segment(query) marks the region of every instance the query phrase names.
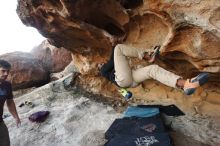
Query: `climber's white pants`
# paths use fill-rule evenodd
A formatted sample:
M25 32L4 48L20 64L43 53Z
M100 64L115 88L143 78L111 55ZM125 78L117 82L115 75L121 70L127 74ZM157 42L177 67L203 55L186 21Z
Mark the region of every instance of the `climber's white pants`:
M136 69L131 69L129 65L128 58L126 57L137 57L141 59L142 59L146 50L140 49L135 48L127 45L122 44L118 44L115 48L114 52L114 56L115 76L115 80L120 87L134 87L138 85L140 83L148 79L154 79L168 86L172 87L177 88L176 84L178 79L181 78L181 77L164 69L157 65L151 65Z

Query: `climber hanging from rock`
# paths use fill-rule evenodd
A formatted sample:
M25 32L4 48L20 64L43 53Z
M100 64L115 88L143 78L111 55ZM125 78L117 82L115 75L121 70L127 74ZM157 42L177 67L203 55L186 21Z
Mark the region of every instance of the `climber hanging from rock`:
M154 79L170 87L182 89L187 96L193 94L198 87L201 86L207 82L209 78L209 73L201 73L197 76L193 78L189 79L184 79L180 76L168 71L157 65L153 64L143 67L137 69L133 69L129 66L129 62L127 57L137 57L142 60L143 59L151 63L155 60L156 56L159 54L159 50L160 46L157 46L153 49L146 49L136 48L128 45L122 44L118 44L113 48L111 56L108 62L99 66L102 77L103 76L114 83L120 88L119 90L126 99L128 99L133 95L125 88L135 87L144 81L148 79Z

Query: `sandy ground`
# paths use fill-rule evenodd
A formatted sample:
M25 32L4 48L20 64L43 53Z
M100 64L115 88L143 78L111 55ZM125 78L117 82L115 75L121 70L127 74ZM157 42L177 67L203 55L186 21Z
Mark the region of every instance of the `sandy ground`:
M22 124L19 128L17 128L13 119L12 116L5 118L5 122L9 129L10 137L12 146L102 146L106 142L104 138L104 134L105 132L116 118L122 117L122 114L111 107L110 105L92 100L87 97L96 96L94 95L85 94L73 87L70 91L65 89L65 84L68 84L68 77L58 80L60 81L53 82L42 87L38 88L31 92L19 97L15 99L17 106L25 101L29 101L33 102L35 106L33 108L26 106L21 107L17 107L19 114L21 118ZM175 146L206 146L190 138L180 134L173 132L171 134L174 140ZM38 111L40 110L46 110L50 111L50 115L46 121L40 124L36 123L32 123L28 120L28 116L34 112ZM5 115L8 115L7 108L5 111Z

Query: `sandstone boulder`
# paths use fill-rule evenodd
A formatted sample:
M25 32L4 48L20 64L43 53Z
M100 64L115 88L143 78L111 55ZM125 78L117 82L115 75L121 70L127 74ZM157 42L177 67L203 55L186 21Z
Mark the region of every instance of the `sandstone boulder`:
M9 74L8 80L11 81L12 85L13 85L13 89L17 89L26 88L33 86L39 86L47 82L49 74L48 73L44 68L42 64L42 62L37 59L34 58L30 53L18 52L14 52L12 53L8 53L0 56L0 60L1 59L8 61L11 65L12 66L10 76Z
M157 45L162 45L161 55L165 61L158 63L173 71L186 77L191 76L196 73L204 71L212 73L214 80L219 80L220 68L219 62L220 56L219 52L220 48L220 39L219 16L220 0L214 0L206 1L202 0L190 1L182 1L176 0L168 1L160 0L156 1L152 0L138 0L134 1L124 0L101 0L97 1L83 0L78 0L73 2L60 0L56 1L49 1L43 0L38 2L30 0L18 0L17 12L20 18L25 25L37 28L41 34L47 38L55 46L67 48L73 52L83 55L86 59L93 60L93 64L98 63L95 58L96 54L102 57L98 60L104 61L110 53L111 47L118 43L129 43L135 46L148 48ZM180 69L185 68L194 72L189 74ZM96 65L90 66L95 69Z
M58 48L52 45L46 40L45 40L38 46L31 50L31 54L39 60L41 60L42 61L44 66L47 71L51 73L63 71L62 70L72 61L71 52L66 49L62 48Z

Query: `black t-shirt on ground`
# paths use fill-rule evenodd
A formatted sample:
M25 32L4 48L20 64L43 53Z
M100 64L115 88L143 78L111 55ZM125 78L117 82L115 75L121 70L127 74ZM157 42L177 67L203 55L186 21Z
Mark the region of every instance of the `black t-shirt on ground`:
M0 83L0 123L3 119L2 120L3 110L4 104L7 99L11 99L13 98L12 89L11 83L7 81L4 81Z

